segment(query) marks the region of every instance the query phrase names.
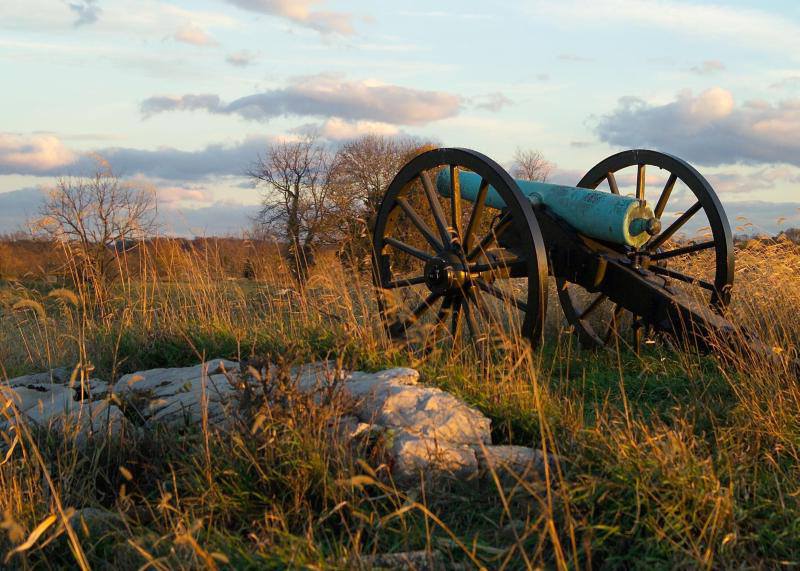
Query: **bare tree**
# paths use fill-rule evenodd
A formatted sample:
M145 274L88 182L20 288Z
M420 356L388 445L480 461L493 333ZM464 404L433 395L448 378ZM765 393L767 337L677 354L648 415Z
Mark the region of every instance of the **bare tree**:
M332 160L328 151L314 136L297 141L286 141L270 145L264 156L260 156L254 166L247 174L256 184L266 187L262 199L262 207L256 219L263 229L280 242L285 242L287 257L293 272L300 282L304 282L316 247L335 240L335 224L334 207L331 199L330 168Z
M511 172L513 177L525 180L545 182L549 177L555 165L545 159L541 152L531 149L524 149L519 147L515 150Z
M347 250L352 259L361 259L368 254L369 231L387 188L402 166L412 158L423 151L433 147L432 143L409 137L404 138L367 134L343 144L336 152L331 173L331 186L337 211L343 214L339 219L341 235L344 239L343 248Z
M34 223L34 228L42 231L52 239L64 244L73 255L79 276L90 281L98 288L103 288L116 271L115 258L116 250L153 233L156 228L156 197L152 188L121 181L114 173L107 162L99 159L96 172L91 177L71 177L59 179L40 209L40 216Z
M411 138L390 137L372 134L368 134L345 143L338 149L335 158L334 180L338 193L346 193L356 207L370 213L376 213L387 187L402 166L421 151L431 147L430 143Z

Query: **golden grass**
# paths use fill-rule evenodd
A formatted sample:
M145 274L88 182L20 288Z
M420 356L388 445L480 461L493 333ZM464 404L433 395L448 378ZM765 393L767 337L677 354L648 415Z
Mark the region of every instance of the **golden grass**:
M800 383L782 356L796 356L800 335L800 251L788 242L752 243L737 252L737 276L730 318L762 340L776 359L743 350L721 360L659 345L641 353L586 353L563 330L556 300L552 295L547 346L531 355L516 338L490 361L478 361L473 351L444 346L423 357L388 343L378 323L369 279L349 274L335 259L322 262L304 289L296 288L277 259L259 266L258 281L225 280L213 251L202 254L174 249L137 257L134 272L124 254L119 256L120 282L104 290L84 286L45 290L15 286L1 290L0 364L9 376L66 364L107 380L140 368L195 363L203 356L282 358L284 364L329 356L348 367L377 368L398 364L419 367L425 381L458 394L493 418L496 441L535 446L560 458L542 478L509 482L500 477L472 482L427 482L413 491L400 491L389 479L381 442L343 443L332 438L328 426L348 405L284 394L294 406L276 407L256 398L232 434L220 435L201 426L177 433L156 432L126 436L122 443L100 439L84 450L46 430L6 430L0 468L1 556L18 567L216 568L271 567L347 568L369 566L370 554L422 550L446 562L491 568L576 567L765 567L800 563L800 470ZM112 529L91 529L69 518L70 510L88 506L108 508L120 518Z

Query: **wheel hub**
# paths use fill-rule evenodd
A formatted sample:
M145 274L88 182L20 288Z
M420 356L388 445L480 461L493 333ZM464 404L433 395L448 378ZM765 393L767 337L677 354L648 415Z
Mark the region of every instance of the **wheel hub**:
M445 253L435 257L425 264L424 272L425 282L430 291L438 293L449 293L462 289L468 282L469 275L463 270L459 259L455 254L449 253Z

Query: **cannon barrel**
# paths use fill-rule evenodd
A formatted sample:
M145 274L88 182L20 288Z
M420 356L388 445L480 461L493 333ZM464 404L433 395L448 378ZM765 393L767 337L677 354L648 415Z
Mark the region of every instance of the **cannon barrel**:
M660 232L660 222L646 203L632 196L624 196L582 188L516 179L517 183L523 194L535 205L544 205L578 232L592 238L637 247L644 245L652 236ZM460 195L465 199L474 202L478 195L482 180L480 176L471 172L459 172ZM445 167L437 177L437 190L442 196L449 197L451 192L450 170ZM489 187L485 201L487 206L502 210L506 205L494 188Z

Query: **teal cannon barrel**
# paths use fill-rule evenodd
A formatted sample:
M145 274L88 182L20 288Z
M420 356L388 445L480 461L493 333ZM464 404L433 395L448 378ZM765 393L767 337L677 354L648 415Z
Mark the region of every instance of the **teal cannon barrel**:
M525 196L535 205L544 205L578 232L591 238L636 247L641 246L660 231L660 222L644 202L630 196L624 196L588 189L517 179L517 183ZM461 198L474 202L478 194L482 177L472 172L459 172ZM449 197L451 189L449 168L441 169L437 179L437 190L442 196ZM494 188L489 187L486 198L486 206L502 210L506 205Z

